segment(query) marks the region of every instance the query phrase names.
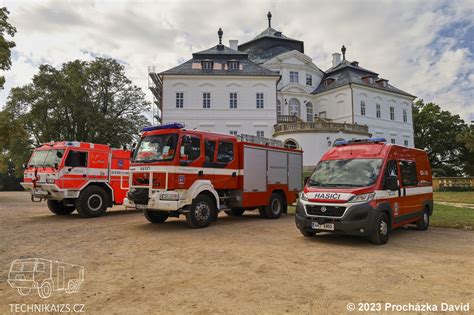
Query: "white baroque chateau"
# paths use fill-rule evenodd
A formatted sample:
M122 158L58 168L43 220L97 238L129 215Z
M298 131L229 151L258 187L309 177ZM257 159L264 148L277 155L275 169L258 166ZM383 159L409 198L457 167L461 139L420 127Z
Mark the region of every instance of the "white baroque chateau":
M222 29L218 31L219 42L216 46L193 54L191 59L178 66L160 73L150 72L151 88L161 113L161 122L184 122L186 127L224 133L253 135L281 140L286 146L300 148L304 151L304 167L313 167L336 140L373 137L382 137L393 143L413 147L412 103L415 97L395 87L377 73L361 67L357 61L347 61L346 48L342 46L341 53L334 53L331 67L324 72L315 65L310 57L304 54L304 42L286 37L271 26L271 12L267 15L269 27L249 41L239 45L237 40L229 40L229 47L222 44Z

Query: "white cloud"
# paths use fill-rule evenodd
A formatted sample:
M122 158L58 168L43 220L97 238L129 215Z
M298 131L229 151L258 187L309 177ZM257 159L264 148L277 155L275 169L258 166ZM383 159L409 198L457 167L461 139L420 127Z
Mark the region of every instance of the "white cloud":
M288 36L305 41L305 52L313 58L317 66L324 70L330 67L331 54L339 50L342 44L346 45L348 59L359 61L361 66L377 72L396 86L427 101L438 102L445 108L466 118L473 109L474 60L473 52L460 44L473 39L463 37L467 29L474 26L474 1L423 1L411 2L359 1L215 1L91 1L47 2L6 0L4 5L11 11L11 21L17 28L15 56L12 69L6 73L7 84L5 90L0 93L0 104L5 102L10 87L28 83L40 63L48 63L58 67L64 62L78 58L89 60L94 55L105 55L118 59L126 64L127 75L151 97L147 87L147 66L154 65L158 71L168 69L191 57L191 52L205 49L217 43L217 28L223 27L225 43L230 39L238 39L240 43L247 41L267 27L266 12L271 9L273 15L272 26Z

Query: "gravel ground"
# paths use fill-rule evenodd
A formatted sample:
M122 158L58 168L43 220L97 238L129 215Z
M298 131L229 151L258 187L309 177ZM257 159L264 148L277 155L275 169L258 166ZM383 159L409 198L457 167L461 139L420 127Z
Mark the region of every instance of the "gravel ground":
M74 214L67 216L56 216L51 214L44 203L31 203L26 192L0 193L0 314L10 313L14 304L83 304L86 314L194 313L198 314L219 313L291 313L308 314L345 313L348 303L370 302L399 304L414 303L468 303L474 308L474 232L454 229L432 228L425 232L407 228L395 230L386 246L376 246L358 238L327 234L311 238L304 238L295 227L293 217L289 215L277 220L260 219L255 211L238 218L220 215L218 222L206 229L194 230L187 228L183 218L170 220L161 226L148 223L140 212L124 210L118 206L101 218L83 219ZM21 296L6 283L12 259L38 257L81 265L85 268L85 280L78 293L53 292L50 298L42 300L34 290L27 296Z

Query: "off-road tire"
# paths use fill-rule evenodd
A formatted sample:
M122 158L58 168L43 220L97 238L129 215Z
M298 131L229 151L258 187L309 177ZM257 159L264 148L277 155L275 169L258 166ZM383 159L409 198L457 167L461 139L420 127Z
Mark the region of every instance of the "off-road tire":
M229 216L242 216L244 214L245 210L246 209L238 208L233 208L230 210L225 211L225 213Z
M79 197L76 201L76 207L79 215L84 218L97 217L104 215L106 211L107 207L109 203L108 196L106 192L102 187L96 186L88 186L81 192Z
M429 210L425 208L422 218L418 221L416 223L417 229L422 231L426 231L429 227L430 220L429 215Z
M62 201L52 200L47 200L47 205L50 211L55 214L58 215L65 215L70 214L75 210L75 206L66 206Z
M44 281L38 289L38 294L42 299L46 299L50 297L51 294L53 289L52 284L48 281Z
M163 223L168 219L169 215L169 213L168 212L158 211L152 211L145 209L144 210L144 215L147 220L152 223Z
M193 201L188 212L185 214L186 218L186 222L189 227L194 229L207 227L214 220L216 211L215 206L213 200L209 196L201 194L196 197Z
M387 214L383 212L377 214L377 218L376 216L375 222L372 233L369 237L370 241L375 244L380 245L386 244L389 238L391 230L391 227Z
M266 218L271 219L276 219L280 218L284 208L285 208L283 199L280 194L276 193L272 193L268 204L265 208L264 210Z

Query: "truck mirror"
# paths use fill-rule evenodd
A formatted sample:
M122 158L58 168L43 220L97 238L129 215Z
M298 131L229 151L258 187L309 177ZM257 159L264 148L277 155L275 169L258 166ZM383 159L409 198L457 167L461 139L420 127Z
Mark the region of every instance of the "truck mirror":
M56 155L60 160L63 156L63 153L59 151L58 152L57 150Z
M54 163L54 168L57 169L58 169L58 165L59 167L58 163Z
M398 179L396 175L390 175L390 176L386 178L386 188L390 190L399 190Z

